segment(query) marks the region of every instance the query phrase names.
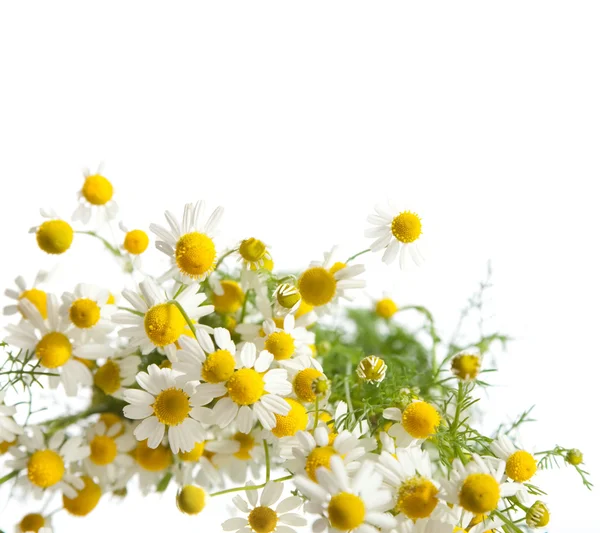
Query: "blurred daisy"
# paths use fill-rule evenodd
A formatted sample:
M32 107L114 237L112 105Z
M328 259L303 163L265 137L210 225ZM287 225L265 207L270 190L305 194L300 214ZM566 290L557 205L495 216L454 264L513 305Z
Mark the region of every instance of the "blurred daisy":
M91 340L95 342L104 342L108 334L115 328L110 318L116 307L110 303L112 299L108 290L89 284L79 283L72 293L68 292L63 293L62 298L63 303L61 309L61 313L68 316L73 328L70 334L82 342L87 342Z
M285 283L278 285L273 294L273 296L275 307L275 314L279 316L284 316L290 313L295 313L300 307L302 299L299 289L290 283Z
M88 224L94 212L101 218L108 220L115 218L118 212L118 206L113 199L113 187L111 182L101 174L102 169L100 165L96 173L91 173L88 168L84 170L84 180L82 188L78 193L80 203L72 215L72 221L80 221L84 224Z
M19 276L15 279L15 283L17 290L11 289L6 289L4 294L17 302L11 305L5 306L3 311L5 315L11 315L16 314L19 310L17 303L24 298L30 301L38 310L43 318L47 318L46 302L47 298L46 292L38 288L48 278L48 273L44 271L40 270L36 276L32 285L29 289L23 277Z
M139 484L142 494L146 495L155 490L156 486L171 468L174 461L174 456L168 445L165 438L159 445L153 448L149 447L147 441L139 441L131 454L136 464L136 469L131 472L139 475Z
M38 226L30 228L29 233L35 233L37 243L40 249L45 252L52 255L62 254L68 250L72 244L74 232L70 224L58 216L58 215L53 209L40 209L40 213L42 217L48 219Z
M45 516L40 513L29 513L23 517L15 529L15 533L52 533L51 521L50 516Z
M198 319L212 313L214 309L212 305L202 305L206 300L206 295L199 291L199 284L194 283L186 287L181 293L169 298L157 284L152 279L146 279L139 284L140 294L129 290L123 291L123 295L134 308L132 312L127 311L113 314L113 322L128 326L119 330L119 335L130 339L130 346L135 347L139 346L143 355L147 354L156 349L161 353L165 353L170 361L176 361L177 343L188 327L185 317L171 300L175 298L185 311L192 322L196 323Z
M124 252L128 254L131 265L130 269L140 269L141 263L141 255L147 250L149 243L149 236L144 230L138 229L130 229L121 221L119 225L120 230L124 233L123 242L121 247Z
M383 512L389 505L391 494L382 488L382 476L374 470L374 463L364 462L351 480L340 456L333 456L331 460L331 470L320 467L317 471L318 484L304 476L295 476L294 481L298 489L310 500L304 511L322 515L313 525L313 531L322 531L326 529L331 533L345 532L366 533L374 533L394 527L396 522L390 514Z
M247 515L246 518L231 518L222 523L223 531L235 531L239 533L247 533L251 530L257 533L296 533L295 527L301 527L306 525L306 519L300 514L292 512L303 504L303 500L297 496L291 496L279 501L284 487L283 483L269 481L263 489L260 498L257 490L246 490L247 503L240 495L235 496L233 500L234 505L243 513Z
M137 375L136 380L143 390L127 389L124 393L124 400L130 404L124 407L124 413L126 417L142 421L133 432L138 440L148 440L148 447L153 448L158 447L168 428L168 437L171 450L175 453L182 451L187 452L193 449L196 442L205 440L205 430L201 423L212 424L211 410L200 406L199 400L200 396L194 392L194 384L188 383L182 388L177 385L176 379L177 373L168 368L160 369L157 365L153 364L148 367L148 372L141 372Z
M313 353L309 346L315 342L315 334L306 330L304 327L295 327L295 320L293 314L288 314L283 321L282 327L277 327L276 323L272 319L268 319L263 322L262 328L264 332L264 336L257 337L254 342L259 351L265 350L271 354L276 361L288 360L299 356L306 355L310 356Z
M522 449L517 448L515 444L505 435L500 435L495 441L491 443L490 448L496 457L506 462L506 468L505 473L508 478L519 483L530 481L537 471L537 462L532 454Z
M213 408L214 418L216 424L223 428L234 422L242 433L249 433L257 420L268 430L276 426L275 414L286 415L291 408L282 397L291 393L291 384L286 380L287 372L283 369L269 369L274 357L269 353L263 350L257 358L255 344L245 343L241 349L239 356L240 366L225 383L201 383L196 390L202 405L207 404L216 398L220 398Z
M124 389L134 384L138 369L142 359L138 355L122 354L108 359L94 370L93 377L93 383L103 392L108 395L119 399L123 398Z
M59 431L50 437L47 443L40 428L32 426L30 435L22 435L19 440L19 447L10 448L10 453L15 458L6 462L6 467L23 472L17 479L17 485L23 487L38 500L44 492L62 491L63 494L69 497L75 497L84 484L80 477L70 473L70 465L79 462L88 456L90 452L89 446L84 445L81 437L66 437L64 431Z
M15 442L18 435L23 434L23 428L13 420L13 416L16 412L16 407L6 405L4 402L6 391L0 391L0 455L6 451L5 447L7 448Z
M424 259L421 243L422 237L422 226L420 217L415 213L408 211L401 211L390 204L386 206L375 206L375 213L368 216L367 221L374 226L365 231L366 237L375 239L370 248L374 253L384 249L383 260L386 264L390 264L399 256L400 269L406 269L409 257L419 266L423 263Z
M248 433L237 432L219 435L220 438L206 442L206 449L213 454L212 462L219 471L228 476L234 483L243 484L250 477L259 477L264 463L265 457L263 440L266 432L257 427Z
M165 228L156 224L150 224L150 230L157 236L156 247L170 258L172 262L172 268L164 275L170 278L175 277L186 283L196 280L201 282L213 271L216 264L217 251L213 240L223 213L223 207L218 207L205 221L204 216L204 201L193 204L185 204L183 217L181 224L171 212L167 211L164 214L170 228Z

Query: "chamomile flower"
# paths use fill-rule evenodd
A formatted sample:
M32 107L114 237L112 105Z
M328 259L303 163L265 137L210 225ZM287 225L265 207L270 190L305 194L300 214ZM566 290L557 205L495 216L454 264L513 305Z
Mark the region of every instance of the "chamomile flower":
M262 241L253 237L241 241L237 249L239 256L238 260L242 263L243 269L254 271L258 269L263 268L270 270L272 269L272 258L269 250L266 244Z
M172 260L172 268L164 275L179 278L182 282L202 281L213 271L216 264L217 253L214 240L223 211L223 207L218 207L205 221L204 216L204 202L200 201L195 204L186 204L181 224L171 212L165 211L165 217L169 225L168 229L156 224L151 224L150 229L158 238L155 246Z
M364 280L358 280L354 278L365 271L364 265L357 264L348 266L345 262L335 261L336 247L329 252L325 253L323 262L312 262L307 270L302 273L298 280L298 288L303 301L314 307L317 312L322 312L328 305L336 302L339 298L350 299L348 291L354 289L363 288L365 284Z
M24 516L15 528L15 533L52 533L51 521L49 516L45 516L40 513L29 513Z
M304 501L299 496L291 496L279 501L284 488L284 483L269 481L263 489L260 498L257 490L246 490L247 503L239 494L233 500L234 505L247 516L243 518L231 518L222 523L223 531L235 531L239 533L247 533L251 530L255 533L296 533L295 527L306 526L306 519L297 513L291 512L300 507Z
M207 451L213 454L212 463L220 473L227 476L235 483L242 484L250 477L259 477L265 459L264 444L265 432L258 427L247 433L237 431L227 434L223 434L217 439L208 441L205 446Z
M282 397L291 393L291 384L286 380L287 372L283 369L270 369L274 357L268 352L263 350L257 358L255 344L245 343L239 353L240 366L225 383L201 383L196 389L203 405L207 404L216 398L220 398L213 408L215 423L223 428L235 421L239 430L244 433L249 433L256 421L260 422L265 429L272 429L276 423L275 414L284 415L288 414L290 407Z
M395 301L391 298L385 295L384 297L376 301L374 307L375 314L379 317L384 319L389 320L397 313L399 309Z
M138 442L136 446L132 452L132 456L136 464L136 470L133 471L139 475L139 481L140 489L143 494L147 494L156 487L159 482L172 467L174 460L173 454L165 438L159 445L153 448L149 447L146 440Z
M72 221L80 221L84 224L88 224L90 221L94 212L96 212L99 219L111 220L116 217L118 211L118 207L116 203L112 198L114 192L112 183L107 178L102 175L102 167L100 166L96 173L92 173L87 169L84 170L84 181L81 189L78 193L80 203L72 215Z
M4 402L6 391L0 391L0 455L6 452L9 447L15 444L17 436L21 435L23 432L23 428L13 420L13 416L16 412L16 408L13 406L7 406Z
M401 211L394 206L390 204L386 206L375 206L375 213L368 216L367 221L374 226L369 228L365 232L366 237L375 239L370 248L374 253L384 249L383 260L386 264L390 264L399 256L400 269L406 269L410 257L419 267L424 261L422 245L422 224L419 215L410 211Z
M87 457L90 452L89 446L84 445L81 437L66 437L63 431L56 432L47 441L39 427L32 427L30 434L22 435L19 439L19 446L11 448L10 452L15 458L5 463L10 469L22 471L22 475L17 478L17 485L32 493L36 498L40 498L44 492L60 491L68 497L75 497L77 493L84 485L81 478L71 473L69 468L72 463L77 463Z
M169 445L174 454L180 451L188 452L192 450L196 442L205 440L205 430L202 423L211 424L212 420L210 410L201 406L199 402L201 396L194 392L194 384L188 383L182 387L178 387L176 379L177 374L169 368L160 368L155 364L148 366L148 372L141 372L137 375L136 380L143 390L127 389L124 393L124 398L130 405L124 406L124 413L126 417L142 421L133 432L138 440L148 440L148 447L157 448L168 430Z
M387 431L391 436L395 438L398 445L404 447L417 443L435 434L441 421L440 414L434 406L426 402L418 400L410 403L406 406L404 410L394 407L385 409L383 413L383 418L397 422Z
M97 387L105 394L119 399L123 398L124 389L132 385L135 381L141 359L138 355L128 354L125 352L108 359L94 370L93 377L93 383Z
M232 314L237 312L242 307L245 297L244 289L234 280L221 280L215 279L217 275L213 275L210 278L212 290L213 288L212 302L215 308L215 312L222 314ZM215 282L217 283L213 283L213 278Z
M490 448L496 457L505 461L506 465L505 473L508 478L518 483L523 483L529 481L535 474L537 470L537 462L534 456L530 453L517 447L509 438L504 435L500 435L495 441L491 443Z
M205 487L224 487L225 481L222 470L217 467L214 459L217 454L207 449L207 445L221 441L213 441L212 438L205 441L196 442L193 449L188 452L180 452L176 455L179 459L176 472L176 478L181 485L194 482Z
M295 320L293 315L288 314L283 321L282 327L277 327L276 323L271 319L264 320L262 328L266 335L257 337L254 341L258 350L265 350L271 354L276 361L282 361L292 359L299 356L306 355L310 356L312 352L309 346L315 342L315 334L306 330L304 327L295 327Z
M177 508L183 513L190 515L196 515L203 511L210 499L210 496L204 488L200 486L186 483L178 490L176 497Z
M73 292L65 292L62 296L62 302L61 313L67 316L73 327L71 334L82 342L87 342L91 340L95 342L104 342L107 336L114 328L114 324L110 318L115 309L114 305L110 304L110 294L108 290L90 284L80 283L75 288Z
M47 320L43 319L38 309L28 300L22 300L19 304L21 310L27 319L16 325L6 326L9 333L6 342L23 350L23 354L35 354L39 362L39 367L54 375L48 376L50 388L57 388L61 382L68 396L74 396L77 392L78 386L88 386L92 384L92 375L87 366L74 358L92 359L106 355L106 346L99 344L78 344L72 336L73 327L69 322L66 316L60 313L58 301L54 295L48 295L47 302Z
M48 273L40 270L35 278L31 288L27 288L28 286L22 276L18 276L15 280L16 290L12 289L5 289L5 295L13 300L17 303L5 306L3 311L5 315L14 315L19 311L18 302L24 298L30 301L38 310L44 319L47 317L46 302L47 296L46 292L38 288L48 278Z
M484 459L473 453L471 461L465 466L458 458L454 461L449 480L442 480L442 489L439 496L452 505L458 505L470 513L486 515L497 508L502 498L514 496L525 487L519 483L502 482L506 465L504 461Z
M295 313L300 307L302 299L299 289L295 286L289 283L284 283L279 285L278 285L273 294L274 303L275 305L275 314L279 316L284 316L290 313Z
M199 291L199 286L196 282L188 286L179 294L170 299L152 279L146 279L139 284L140 294L129 290L123 291L123 295L133 307L135 312L122 312L113 314L113 322L128 326L119 330L119 335L130 339L130 346L135 347L139 346L143 355L147 354L156 349L161 353L165 353L170 361L176 361L177 343L188 327L186 320L176 304L171 302L174 298L181 306L193 323L200 318L213 312L214 308L210 305L202 305L206 300L206 295Z
M314 357L307 355L300 356L283 362L280 365L288 371L288 378L292 385L293 393L299 402L311 404L315 402L318 398L323 406L328 397L330 392L330 385L329 381L323 372L323 368Z
M479 374L481 363L481 357L478 350L474 349L467 350L464 350L458 353L452 358L451 367L453 374L462 380L469 381L475 379Z
M30 228L29 233L35 233L37 243L40 249L48 254L55 255L61 254L67 251L72 244L74 232L70 224L58 216L58 215L53 209L40 209L41 217L48 219L38 226Z
M124 253L126 253L129 259L130 263L126 269L130 270L136 269L139 270L141 265L141 256L147 249L150 241L147 233L141 229L129 229L122 221L118 223L120 229L124 234L123 241L121 247Z
M342 460L338 455L331 458L331 470L322 467L317 470L317 483L303 476L295 476L294 481L298 489L311 501L305 506L305 511L323 516L313 524L313 531L322 531L326 529L331 533L341 532L370 533L393 528L396 523L393 516L383 511L388 508L391 497L389 491L382 489L382 476L374 470L374 463L369 461L362 464L359 470L351 480Z

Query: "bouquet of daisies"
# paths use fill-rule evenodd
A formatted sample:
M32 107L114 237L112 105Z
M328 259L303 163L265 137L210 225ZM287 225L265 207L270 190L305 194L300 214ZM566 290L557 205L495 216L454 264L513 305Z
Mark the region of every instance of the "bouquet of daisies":
M536 454L518 445L515 431L530 418L528 409L512 424L499 426L492 434L483 434L472 422L480 389L488 385L481 377L494 370L487 356L496 345L504 345L508 339L500 333L483 334L463 346L455 339L443 342L430 311L419 305L401 306L387 296L365 308L341 306L365 287L363 253L381 253L385 263L423 263L422 220L417 214L388 205L378 208L367 218L370 247L346 259L334 248L317 261L299 263L299 272L276 272L270 248L259 238L244 236L224 244L217 237L223 210L205 211L205 203L186 204L181 213L165 212L165 222L149 225L150 232L118 224L123 235L116 243L111 225L118 214L111 182L101 173L86 173L70 222L48 209L41 212L45 220L31 230L40 249L48 255L74 254L78 239L93 238L122 268L121 293L86 283L74 283L69 293L55 294L43 272L29 285L19 276L5 294L15 302L7 306L0 381L0 491L30 504L31 510L16 526L19 532L49 533L57 511L81 517L91 513L105 494L125 498L131 489L146 494L177 486L176 507L183 513L196 516L200 526L213 498L230 498L237 509L235 516L223 517L222 529L242 533L292 533L309 524L315 532L478 533L491 530L513 532L546 527L551 517L535 472L558 463L571 465L590 488L580 451L559 446ZM65 400L56 402L65 412L50 418L37 406L40 386L87 403L75 412ZM166 271L150 273L143 270L151 239L170 264ZM479 309L484 284L461 316ZM411 315L413 326L403 325L402 314Z

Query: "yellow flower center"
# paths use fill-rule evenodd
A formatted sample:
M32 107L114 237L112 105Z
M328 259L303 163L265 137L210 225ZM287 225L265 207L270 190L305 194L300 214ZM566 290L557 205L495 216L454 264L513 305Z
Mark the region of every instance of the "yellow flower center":
M161 391L156 397L152 405L155 415L160 423L170 426L176 426L182 423L187 417L191 409L191 407L188 394L181 389L173 387Z
M30 301L36 308L39 312L43 319L47 319L47 296L46 292L33 288L34 289L25 290L20 294L19 299L23 299L24 298Z
M278 518L276 512L270 508L265 506L257 506L248 514L248 522L251 528L257 533L270 533L274 531L277 525Z
M452 358L451 369L454 374L461 379L466 380L474 379L478 375L480 366L480 359L478 355L472 354L462 354Z
M37 357L39 358L42 365L47 368L56 368L65 364L70 358L72 354L72 346L68 338L63 334L59 332L50 332L43 336L36 346L35 351Z
M483 473L476 473L468 475L460 489L459 498L459 502L462 507L468 511L477 514L486 514L495 509L500 498L500 488L497 482L491 475Z
M422 477L416 476L402 483L399 489L396 505L394 509L395 513L403 513L410 519L415 520L429 517L439 502L437 496L438 490L430 480Z
M582 463L583 461L583 456L582 452L578 449L573 448L575 449L571 449L567 452L566 459L569 464L576 466Z
M550 514L547 506L542 502L538 500L529 509L526 514L526 522L529 527L534 528L539 528L547 526L550 520Z
M193 485L186 485L178 492L176 501L178 509L182 512L189 515L195 515L199 513L204 509L206 501L206 495L203 488Z
M506 475L511 479L517 482L524 482L529 480L536 473L537 465L535 458L529 453L523 450L519 450L511 455L506 462Z
M224 290L222 295L213 294L212 300L215 307L215 311L222 314L235 313L242 305L244 301L244 293L240 285L236 282L232 280L221 281L221 288Z
M347 267L346 263L341 262L337 261L339 262L336 262L330 267L329 272L334 275L338 272L343 269Z
M137 463L144 469L151 472L157 472L167 469L171 464L173 459L169 448L161 445L154 449L149 448L146 441L140 441L135 449L133 455Z
M265 341L265 349L271 353L276 360L282 360L289 359L293 354L295 350L294 338L288 333L284 331L275 331L268 336Z
M113 193L113 187L109 180L108 180L103 176L97 174L95 175L91 175L86 178L81 192L85 199L90 203L94 205L104 205L112 199Z
M99 418L99 422L104 422L107 429L110 429L113 425L118 424L122 424L122 419L117 415L113 413L102 413ZM126 426L122 425L120 431L114 436L117 437L123 435L125 431L125 427Z
M77 516L85 516L95 509L99 501L102 494L100 486L93 481L89 476L81 476L85 486L80 490L75 498L69 498L63 495L63 507L71 514Z
M73 240L73 229L68 223L62 220L49 220L42 223L39 227L36 233L36 238L39 248L49 254L62 254L70 248Z
M106 363L97 369L94 375L94 384L106 394L110 395L115 393L120 388L121 384L120 368L118 364L109 359Z
M69 308L69 316L71 321L76 327L85 329L93 327L100 320L100 308L96 302L87 298L82 298L74 301Z
M287 415L283 415L275 414L276 422L276 426L272 429L272 433L278 438L295 435L300 430L305 430L308 424L308 415L304 406L298 402L292 399L286 398L285 401L290 405L291 409Z
M181 460L187 462L196 462L203 456L205 445L205 441L196 442L194 447L190 452L185 452L179 451L178 455Z
M392 299L388 298L383 298L376 303L375 310L376 314L380 317L386 319L392 318L394 314L399 310L396 304Z
M387 365L382 358L375 356L369 356L362 359L359 364L357 370L357 375L361 379L371 383L379 383L384 379L387 371Z
M310 312L314 309L314 307L303 300L301 300L300 305L296 312L294 314L296 318L298 318Z
M255 370L250 368L242 368L234 373L227 382L226 386L231 400L240 405L249 405L254 403L260 399L264 391L264 382L261 375Z
M90 455L89 457L92 462L97 465L102 466L112 463L118 454L116 442L113 438L103 435L96 435L90 443Z
M24 533L28 532L37 533L45 525L45 521L44 517L40 514L36 513L32 513L25 516L21 521L19 525L20 531Z
M308 304L316 307L324 305L330 302L335 297L337 283L333 274L322 267L311 267L304 272L300 277L298 283L299 290L302 297Z
M431 405L425 402L417 401L409 404L403 412L402 417L402 424L405 430L415 439L423 439L428 437L435 433L440 421L440 416L437 410Z
M290 284L285 283L281 285L276 289L275 296L279 305L286 309L290 309L294 307L298 302L301 298L300 292L297 288Z
M408 211L406 211L399 214L392 220L391 227L391 231L394 237L399 241L403 243L410 243L416 241L420 236L422 232L422 228L421 221L418 215Z
M297 373L293 382L293 388L294 392L299 399L304 402L311 403L316 400L316 395L313 386L315 381L324 375L321 372L313 368L306 368Z
M324 467L330 470L330 458L337 454L332 446L324 446L322 447L317 447L309 453L306 459L305 471L311 480L317 482L316 472L319 467Z
M248 263L257 263L264 258L267 253L266 245L260 240L254 238L250 238L242 241L239 248L239 252L244 261Z
M255 440L253 436L249 434L245 434L240 432L237 432L232 439L239 442L240 446L239 450L233 455L242 460L251 460L251 452L255 445Z
M156 346L165 346L176 342L183 333L186 326L187 325L185 319L179 310L174 304L166 303L153 306L146 313L144 319L144 325L147 336Z
M355 529L363 523L366 513L366 508L361 498L353 494L345 492L342 492L332 497L328 506L328 514L331 525L335 528L341 531L347 531Z
M123 246L125 250L131 254L136 255L142 254L147 248L149 243L149 237L143 230L135 229L127 232L124 238Z
M2 455L7 452L9 448L15 445L17 441L16 442L16 439L12 441L0 441L0 455Z
M209 383L220 383L228 380L233 376L235 367L235 360L232 354L227 350L221 349L207 355L206 359L202 366L202 379Z
M31 456L28 462L28 468L27 472L28 478L32 484L42 488L47 488L53 486L61 480L65 472L65 468L64 463L60 455L54 451L49 449L35 451Z
M192 232L182 236L176 244L175 255L176 262L181 271L188 276L195 279L204 276L213 270L216 258L216 251L214 243L211 238L204 234L196 232Z

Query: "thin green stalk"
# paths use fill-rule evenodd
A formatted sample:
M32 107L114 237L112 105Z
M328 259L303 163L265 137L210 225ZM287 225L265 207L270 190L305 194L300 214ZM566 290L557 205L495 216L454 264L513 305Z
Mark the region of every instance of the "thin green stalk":
M197 339L195 325L187 314L186 312L181 305L177 300L170 300L169 302L177 307L184 318L187 324L191 330L195 338Z
M245 295L242 310L241 312L240 323L243 323L246 315L247 309L247 305L249 297L251 290L248 290Z
M18 469L8 474L1 478L0 479L0 485L1 485L17 476L19 473Z
M271 469L271 468L268 443L267 444L266 438L263 442L264 449L265 455L266 471L266 475L265 484L270 481Z
M252 485L237 487L216 492L209 495L212 497L227 494L232 492L252 490L257 490L266 487L266 482L261 484L256 485ZM281 482L292 479L294 475L289 475L273 480L273 482Z
M318 426L319 416L319 397L320 396L316 395L315 404L315 408L314 423L313 430L316 430Z
M349 257L346 261L346 263L348 263L360 256L371 251L370 248L368 248L366 249L361 251Z
M129 312L138 316L144 316L144 313L141 312L131 308L118 306L117 309Z
M222 255L218 260L215 266L215 271L219 269L219 267L226 257L227 257L237 251L237 249L232 249Z
M93 236L103 242L104 246L114 255L121 258L122 254L118 248L110 244L107 240L96 233L92 231L75 231L75 233Z
M57 376L61 375L57 373L42 372L38 372L33 370L31 371L27 371L18 370L14 371L6 371L0 372L0 375L13 375L17 374L21 375L42 376Z

